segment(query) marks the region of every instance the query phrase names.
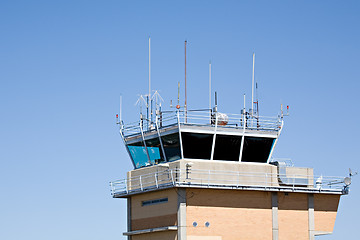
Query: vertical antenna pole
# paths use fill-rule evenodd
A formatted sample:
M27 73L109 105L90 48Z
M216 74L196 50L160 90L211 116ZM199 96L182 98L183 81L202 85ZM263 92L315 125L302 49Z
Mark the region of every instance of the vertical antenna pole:
M149 116L149 96L147 96L146 106L147 108L147 114L146 119L147 121L146 120L147 124L147 129L149 130L150 129Z
M180 82L178 82L178 95L177 102L177 106L180 106Z
M255 53L253 53L253 62L252 77L252 92L251 107L251 116L253 115L254 107L253 99L254 97L254 73L255 57Z
M215 106L214 111L217 112L217 93L215 90Z
M246 101L246 95L244 94L243 98L244 96L244 106L243 108L244 110L243 109L244 113L245 115L246 108L246 104L245 99Z
M209 109L211 109L211 60L209 63Z
M185 40L185 107L184 105L185 109L185 123L187 123L187 87L186 72L186 50L187 40Z
M147 102L148 108L149 108L151 104L150 105L151 97L151 39L149 36L149 87L148 104ZM150 109L151 113L150 112L151 116L150 118L152 118L152 109L151 111Z
M122 95L120 95L120 107L119 118L120 116L119 121L121 125L122 119Z

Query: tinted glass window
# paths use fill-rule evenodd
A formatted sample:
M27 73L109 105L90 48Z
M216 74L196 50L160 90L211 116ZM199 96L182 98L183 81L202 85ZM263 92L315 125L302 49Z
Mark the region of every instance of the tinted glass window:
M263 163L267 162L274 140L273 138L269 138L249 137L245 137L244 142L242 158L242 162L259 162Z
M222 160L239 161L240 150L242 137L240 136L220 135L216 135L216 140L214 154L213 160Z
M135 166L135 168L139 168L145 166L150 165L146 151L142 141L134 143L133 143L127 146L130 153L131 157L134 162Z
M151 164L159 163L164 161L163 153L162 152L159 138L157 136L156 138L150 139L145 141L147 146L148 152L150 159Z
M213 135L209 134L191 133L183 132L182 135L182 139L184 158L205 159L210 159L211 153L211 148L213 139Z
M162 136L161 137L167 161L172 161L177 160L181 158L181 154L180 145L179 134L177 133L176 133L168 135Z

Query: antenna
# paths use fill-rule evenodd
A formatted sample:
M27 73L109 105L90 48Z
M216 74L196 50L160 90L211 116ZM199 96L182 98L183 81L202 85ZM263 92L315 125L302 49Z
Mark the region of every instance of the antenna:
M177 104L176 108L179 109L180 109L180 82L178 82L178 95Z
M153 95L152 98L153 101L155 101L155 110L156 112L160 109L158 108L161 107L161 102L165 101L163 99L157 90L156 90Z
M119 117L120 115L119 121L121 124L122 118L122 95L120 95L120 108Z
M211 61L209 61L209 109L211 109Z
M151 39L149 36L149 82L148 103L147 108L149 108L151 104ZM152 117L152 110L151 108L150 116L151 114L150 119L151 119L150 121L151 123Z
M353 172L350 167L349 170L349 175L350 177L354 176L358 174L358 172L354 172L353 174Z
M245 111L246 107L245 102L246 104L245 100L246 96L244 92L244 113L246 110Z
M185 109L185 123L187 123L187 87L186 72L186 50L187 40L185 40L185 107L184 105Z
M177 103L175 107L175 108L179 110L181 108L180 103L180 82L178 82L178 90ZM172 99L170 102L170 108L174 107L173 106L172 103Z
M256 112L258 118L259 116L259 106L258 91L258 83L256 79L255 86L256 100L256 104L255 108L256 106Z
M246 109L246 94L244 94L243 97L244 99L243 112L245 115Z
M240 124L243 125L243 124L245 125L246 109L246 96L244 92L243 97L243 109L241 109L241 115Z
M289 105L286 106L287 110L286 114L284 114L283 109L283 105L281 102L281 113L280 117L283 118L285 116L289 116Z
M215 90L215 106L214 111L217 112L217 93Z
M140 95L138 99L135 104L135 105L139 105L140 107L140 113L142 119L142 106L143 104L147 105L147 101L145 100L144 95Z
M258 92L258 85L257 80L255 84L256 92L256 106L255 104L256 110L256 114L257 124L257 128L261 127L260 126L259 121L259 107Z
M253 101L254 95L254 75L255 59L255 53L253 53L253 62L252 77L252 92L251 107L251 116L253 115L254 103L254 99Z

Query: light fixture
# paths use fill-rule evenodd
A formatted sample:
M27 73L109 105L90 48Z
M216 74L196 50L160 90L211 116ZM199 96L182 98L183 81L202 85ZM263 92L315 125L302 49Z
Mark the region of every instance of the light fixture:
M349 177L345 177L343 181L346 186L349 186L351 183L351 178Z

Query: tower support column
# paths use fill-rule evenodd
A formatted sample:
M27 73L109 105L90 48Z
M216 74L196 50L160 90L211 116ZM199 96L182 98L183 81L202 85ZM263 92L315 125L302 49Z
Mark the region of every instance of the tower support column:
M278 194L279 193L275 192L270 193L272 194L271 198L272 202L272 239L274 240L278 240L279 238L279 233L278 216Z
M186 189L182 188L177 188L178 200L177 223L178 221L178 240L186 240Z
M315 227L314 208L314 195L312 194L308 194L308 213L309 221L309 238L310 240L314 240L315 239L314 235Z

